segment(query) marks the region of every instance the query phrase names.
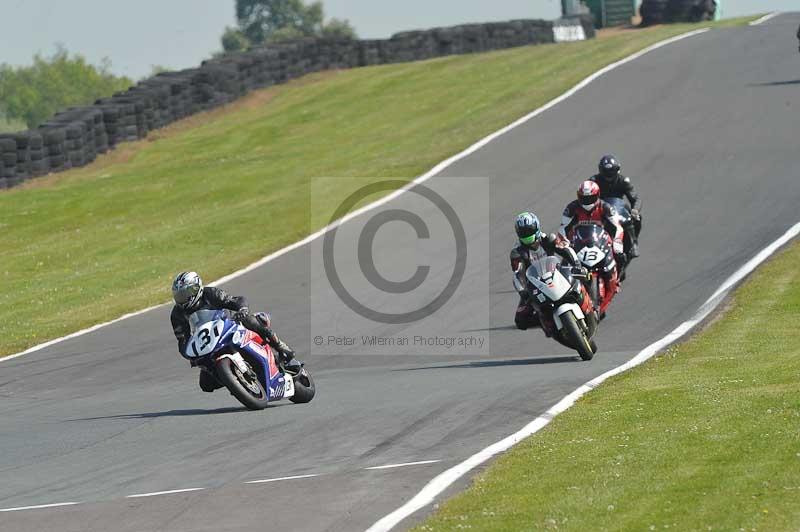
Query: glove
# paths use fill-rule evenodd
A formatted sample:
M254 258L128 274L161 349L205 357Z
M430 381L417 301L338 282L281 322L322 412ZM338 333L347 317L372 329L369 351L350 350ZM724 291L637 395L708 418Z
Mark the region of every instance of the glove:
M640 213L638 209L632 209L631 212L631 217L636 220L638 221L640 218Z
M247 307L242 307L242 308L235 312L232 318L235 321L240 322L248 317L249 313L249 308Z
M618 241L614 241L613 244L613 250L616 255L623 254L624 252L624 247L623 243Z
M579 266L575 266L572 268L572 272L573 276L582 277L588 277L589 272L588 271L585 267Z

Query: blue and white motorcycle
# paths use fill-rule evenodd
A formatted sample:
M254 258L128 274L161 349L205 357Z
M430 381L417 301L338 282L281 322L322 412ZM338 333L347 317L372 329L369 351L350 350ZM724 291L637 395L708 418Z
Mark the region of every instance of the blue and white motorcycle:
M295 403L306 403L312 400L315 394L314 380L304 367L297 375L288 374L281 365L275 351L256 333L247 329L232 319L229 310L200 310L189 317L192 335L182 355L192 363L210 373L238 399L247 409L258 410L266 408L270 402L287 399ZM268 315L262 313L261 318L269 320Z

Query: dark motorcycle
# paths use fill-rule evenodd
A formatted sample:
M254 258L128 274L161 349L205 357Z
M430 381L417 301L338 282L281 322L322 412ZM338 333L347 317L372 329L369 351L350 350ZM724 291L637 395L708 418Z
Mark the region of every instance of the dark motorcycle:
M627 259L626 264L629 264L633 258L630 253L634 236L638 239L641 224L636 221L632 215L629 206L623 198L614 197L604 198L615 210L618 216L619 223L623 227L624 233L623 239L624 251ZM625 268L621 268L621 271L619 272L620 280L624 280Z

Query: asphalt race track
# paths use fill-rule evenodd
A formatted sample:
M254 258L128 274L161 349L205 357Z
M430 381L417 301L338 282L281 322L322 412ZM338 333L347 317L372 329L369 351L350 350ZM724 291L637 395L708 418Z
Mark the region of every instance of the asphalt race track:
M0 513L1 531L114 531L363 530L410 498L433 476L516 430L583 383L626 360L684 320L738 267L799 220L798 143L800 136L800 62L795 34L800 15L787 13L760 26L716 30L669 45L613 71L563 103L448 168L443 176L490 178L459 183L436 176L425 185L441 194L462 218L470 247L465 276L450 302L416 324L375 324L309 296L327 283L311 246L302 247L226 285L230 292L248 294L252 308L270 306L278 332L302 352L318 384L317 398L306 406L282 402L262 412L247 412L224 390L207 395L199 391L195 371L176 355L167 306L0 365L0 509L70 502L78 505ZM557 229L561 209L606 151L614 151L635 179L645 203L641 255L596 338L602 353L585 364L538 331L520 332L511 328L516 301L508 270L508 251L513 241L513 218L517 211L534 208L550 231ZM380 230L374 244L377 271L393 280L408 278L421 253L431 266L431 277L416 290L418 298L434 297L453 269L453 249L425 249L410 229L395 222ZM341 346L326 354L312 346L312 337L332 330L387 335L420 334L481 337L489 342L478 352L412 350L371 356L361 348ZM408 193L362 218L391 209L426 209L424 197ZM338 252L336 265L347 283L360 268L353 253ZM393 296L354 286L354 296L369 296L375 308L390 309ZM337 247L358 239L358 218L337 232ZM431 212L431 238L450 229ZM128 495L193 488L202 490L133 498ZM432 462L385 469L365 468L422 461ZM316 476L250 484L245 482L306 475Z

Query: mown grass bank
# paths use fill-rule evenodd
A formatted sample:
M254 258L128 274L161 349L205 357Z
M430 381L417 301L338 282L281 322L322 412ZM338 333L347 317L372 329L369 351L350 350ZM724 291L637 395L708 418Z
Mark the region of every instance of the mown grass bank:
M442 505L435 515L415 530L420 531L464 530L563 530L800 531L800 330L795 322L800 311L800 242L765 265L734 294L726 314L703 332L637 368L606 382L545 428L496 461L487 471L477 477L469 490Z
M87 168L45 178L0 194L0 247L3 251L0 302L0 357L45 340L169 299L169 284L175 272L188 268L198 269L208 279L218 278L310 233L309 195L312 178L332 176L413 178L454 153L564 92L595 70L658 41L699 26L674 25L620 33L587 42L520 48L497 52L312 75L285 86L260 91L224 109L197 116L151 135L147 141L125 145ZM330 214L349 191L346 177L340 185L321 192L329 197ZM712 25L733 25L745 22L737 20Z

